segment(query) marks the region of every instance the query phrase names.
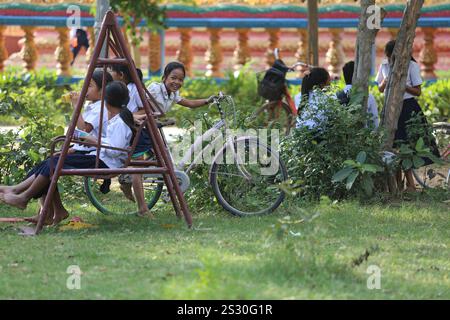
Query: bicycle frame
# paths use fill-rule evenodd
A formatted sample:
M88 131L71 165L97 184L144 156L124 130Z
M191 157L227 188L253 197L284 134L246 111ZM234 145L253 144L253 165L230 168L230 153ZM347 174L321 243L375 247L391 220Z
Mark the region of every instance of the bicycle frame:
M216 153L211 161L211 165L217 161L227 147L229 147L232 151L233 159L238 166L239 172L245 179L250 180L252 175L242 166L244 162L235 148L235 142L250 140L256 141L259 139L255 136L246 135L238 136L233 136L227 137L226 141L223 140L226 134L227 124L223 114L221 111L219 101L214 101L221 113L221 120L217 122L209 129L195 140L193 144L192 143L181 160L176 164L175 173L177 175L189 174L209 151L221 141L221 148ZM161 127L160 130L169 155L173 163L175 163L173 156L169 149L167 141ZM157 174L148 174L147 177L161 177ZM204 148L203 146L203 142L210 141ZM217 135L211 142L210 138L216 135ZM211 176L211 167L209 176Z

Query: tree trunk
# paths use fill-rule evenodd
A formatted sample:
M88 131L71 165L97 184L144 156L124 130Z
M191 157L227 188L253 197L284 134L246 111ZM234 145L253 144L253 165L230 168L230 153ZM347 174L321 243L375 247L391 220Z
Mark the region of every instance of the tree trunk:
M393 53L393 63L390 67L391 71L389 75L385 93L385 102L382 114L382 124L387 130L387 134L384 146L385 150L392 150L398 120L402 109L404 95L406 87L406 79L411 58L412 47L414 42L416 25L420 15L420 11L425 0L409 0L407 3Z
M95 33L95 39L97 39L99 34L104 17L106 14L110 6L109 0L97 0L96 3L96 15L94 27ZM103 47L100 56L105 58L106 54L106 42Z
M308 62L310 65L319 66L319 58L318 53L319 55L318 44L318 0L307 0L308 12Z
M370 6L375 6L375 0L361 0L361 13L359 22L357 39L355 51L355 67L352 81L354 94L352 96L363 100L362 102L361 100L363 114L367 112L368 95L368 84L371 71L372 55L372 49L375 42L375 39L386 13L384 9L380 7L379 15L380 16L375 16L375 20L379 18L379 21L375 21L377 25L373 23L374 14L376 15L379 13L368 10ZM359 103L360 101L354 101Z

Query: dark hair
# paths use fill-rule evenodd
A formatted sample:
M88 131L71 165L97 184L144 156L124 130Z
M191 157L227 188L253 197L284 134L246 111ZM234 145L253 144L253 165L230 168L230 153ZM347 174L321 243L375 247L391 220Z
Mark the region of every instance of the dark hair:
M396 42L396 40L390 40L385 46L384 52L387 57L390 58L392 56ZM415 57L411 56L411 60L415 62L418 62L413 58Z
M143 73L141 69L140 68L136 68L136 71L139 79L143 84Z
M129 83L134 83L133 79L132 78L131 73L128 67L129 66L123 65L113 64L115 65L111 65L111 69L116 72L119 73L123 73L126 82ZM141 82L143 82L143 74L141 70L142 69L136 68L136 70L138 77Z
M182 63L175 61L167 64L164 70L162 78L163 82L166 79L173 70L180 69L183 71L184 76L186 75L186 71L184 66Z
M348 61L343 67L343 72L345 83L348 85L352 84L352 80L354 71L354 61Z
M108 104L114 107L121 109L120 116L130 129L133 133L133 138L136 131L133 116L129 109L127 107L128 103L130 99L129 96L129 92L127 86L123 82L119 81L113 81L108 83L105 89L105 99Z
M99 68L98 68L94 70L92 77L92 79L96 84L99 89L102 89L103 85L102 80L103 82L103 69ZM106 85L112 81L113 81L113 79L110 73L106 71L105 78Z
M301 100L303 105L308 102L309 97L309 93L313 90L315 86L325 85L330 77L329 73L326 69L319 67L315 67L307 74L306 74L302 80L301 91ZM299 112L301 108L299 106L298 110Z

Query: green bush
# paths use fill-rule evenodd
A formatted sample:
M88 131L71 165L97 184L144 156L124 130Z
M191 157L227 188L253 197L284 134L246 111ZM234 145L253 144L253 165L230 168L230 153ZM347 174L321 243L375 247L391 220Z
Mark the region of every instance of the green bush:
M436 82L423 87L421 96L419 97L418 101L429 121L434 122L445 121L449 121L450 109L450 79L440 80Z
M343 182L337 183L332 182L334 175L343 168L349 159L357 159L357 155L363 151L365 155L364 164L382 165L379 154L383 136L381 132L373 130L364 126L370 116L362 114L360 105L354 104L344 107L328 93L324 92L324 100L317 108L325 114L327 119L320 132L303 127L295 130L285 139L280 143L281 154L286 164L292 183L291 188L299 191L301 196L307 199L317 200L322 196L327 196L333 199L339 199L359 194L361 190L367 190L365 175L355 176L353 183L354 187L348 190Z
M35 87L23 87L20 93L11 91L9 93L3 92L0 93L0 112L5 112L25 122L18 130L11 130L5 133L0 134L0 183L5 184L15 183L21 180L24 176L26 172L36 164L45 159L48 154L50 141L53 137L64 134L64 124L60 122L56 122L53 116L54 112L54 98L52 90L47 90L43 87L39 88Z

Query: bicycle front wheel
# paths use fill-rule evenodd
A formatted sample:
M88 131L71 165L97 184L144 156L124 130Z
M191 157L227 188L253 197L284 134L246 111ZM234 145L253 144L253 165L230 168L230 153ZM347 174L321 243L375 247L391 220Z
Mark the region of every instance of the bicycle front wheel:
M132 195L131 181L126 181L130 183L125 183L118 177L111 178L109 182L102 179L96 179L89 177L84 177L84 186L87 197L97 210L104 214L137 214L137 203L131 200L131 197L127 198L126 194ZM143 180L144 194L149 211L156 204L162 192L163 184L160 180L148 175L143 175ZM110 185L107 189L105 183Z
M281 159L268 147L263 145L256 139L246 139L235 141L233 148L227 145L221 157L214 162L211 169L211 183L215 196L224 209L234 215L243 216L261 215L270 213L277 209L284 199L285 195L283 191L279 188L280 183L287 180L288 176L285 166Z

